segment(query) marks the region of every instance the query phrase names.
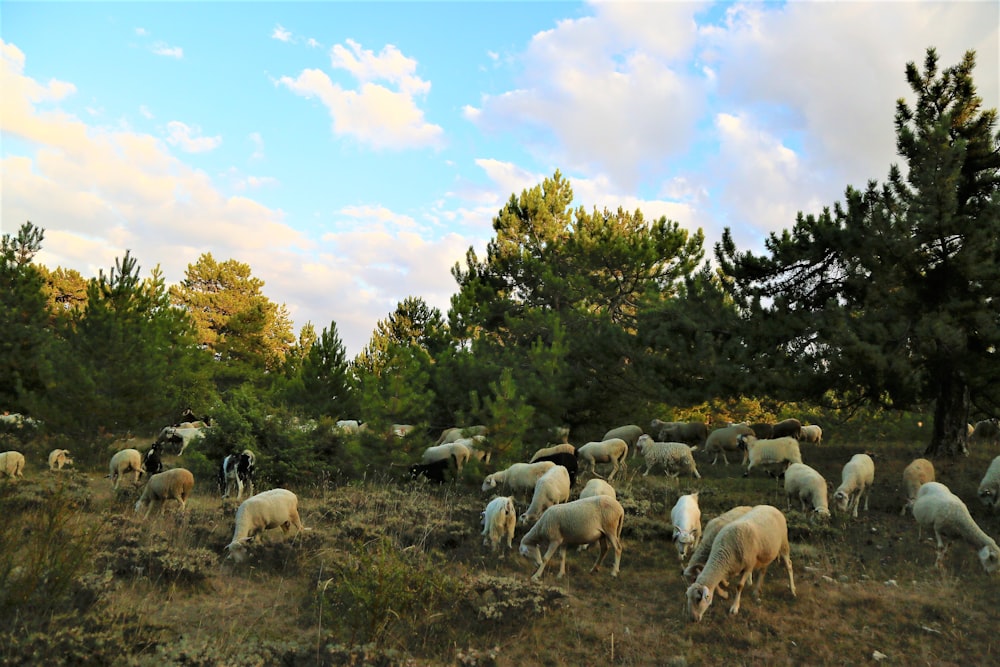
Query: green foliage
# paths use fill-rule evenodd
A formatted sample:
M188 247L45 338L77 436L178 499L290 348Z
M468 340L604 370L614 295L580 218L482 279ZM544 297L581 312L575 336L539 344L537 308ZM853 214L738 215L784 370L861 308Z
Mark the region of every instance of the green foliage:
M360 412L349 363L346 358L346 352L338 334L335 321L331 323L309 347L283 393L286 404L293 405L304 414L316 418L327 416L337 418L352 418Z
M457 597L460 587L459 581L446 574L448 568L416 550L400 550L387 537L358 545L344 558L328 564L321 573L316 595L316 604L324 627L344 627L352 644L371 643L381 647L398 635L420 635L449 622L440 616L439 610L459 611L452 604Z
M532 420L534 409L525 403L523 395L518 389L510 369L504 369L498 382L490 384L491 396L485 398L484 405L490 427L489 436L489 446L497 460L504 460L512 455L516 458L523 458L528 452L522 446L527 432L533 427Z

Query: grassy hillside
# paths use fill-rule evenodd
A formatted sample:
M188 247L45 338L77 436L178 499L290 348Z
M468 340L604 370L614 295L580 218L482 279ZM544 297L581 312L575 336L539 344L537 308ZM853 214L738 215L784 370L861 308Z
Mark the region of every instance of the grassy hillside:
M142 523L131 511L138 494L133 488L113 493L102 469L48 472L40 461L30 461L24 481L1 481L0 570L0 664L243 665L379 664L552 665L861 664L881 654L884 664L964 665L993 663L1000 644L995 633L998 580L984 573L971 546L955 544L942 571L934 570L934 545L927 534L919 541L913 516L900 517L902 468L921 451L915 443L881 443L876 448L831 437L829 445L803 447L804 458L836 488L842 466L854 452L869 450L876 458L876 483L869 511L854 519L836 513L829 523L814 523L797 510L787 511L798 596L792 599L781 567L770 571L759 602L746 595L739 615L730 617L724 600L717 600L700 624L684 617L686 587L671 536L668 513L679 494L699 490L704 522L737 504L787 505L779 483L762 475L744 479L739 465L712 465L698 456L702 480L642 477L637 464L616 484L626 515L621 575L612 580L607 563L600 573L588 574L598 549L569 553L565 580L555 580L558 564L550 564L540 585L528 581L534 567L515 553L496 555L483 548L478 517L489 498L478 490L485 468L470 467L460 479L441 488L406 483L396 468L379 478L342 486L295 488L308 532L284 541L276 530L243 567L223 558L232 534L236 501L219 499L212 479L199 479L186 513L169 510ZM980 448L966 459L936 462L938 478L964 499L982 528L995 537L1000 533L1000 515L990 515L975 499L976 488L993 454Z

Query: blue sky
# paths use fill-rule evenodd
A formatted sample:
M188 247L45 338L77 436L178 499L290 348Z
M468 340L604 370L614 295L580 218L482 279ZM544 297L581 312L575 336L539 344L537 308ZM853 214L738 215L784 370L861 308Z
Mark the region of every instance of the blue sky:
M903 78L906 61L922 62L926 47L937 47L942 68L955 64L968 48L978 51L976 78L985 107L998 108L1000 4L993 2L795 2L789 3L577 2L29 3L5 1L0 8L2 169L0 227L8 234L28 219L47 230L41 263L94 276L129 249L147 274L159 264L168 281L178 281L202 253L248 263L270 300L287 305L297 329L310 320L319 331L334 322L351 356L367 343L375 324L407 296L419 296L444 312L456 286L449 270L472 246L482 256L494 216L508 198L559 170L571 180L579 206L635 210L705 232L707 253L728 226L743 247L759 250L767 233L792 226L797 211L815 212L841 198L845 187L883 178L896 160L892 119L897 97L913 98Z

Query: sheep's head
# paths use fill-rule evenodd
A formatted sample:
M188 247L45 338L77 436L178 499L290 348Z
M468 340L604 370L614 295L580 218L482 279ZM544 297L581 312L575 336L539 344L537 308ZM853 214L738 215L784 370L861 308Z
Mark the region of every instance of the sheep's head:
M693 547L695 539L694 531L675 529L673 535L673 542L674 540L678 552L679 558L683 560L686 556L689 550Z
M991 507L996 505L996 495L991 488L981 487L978 492L979 499L986 507Z
M837 507L840 511L847 511L850 498L849 494L839 490L834 494L834 500Z
M490 475L485 478L481 488L483 492L487 491L496 487L496 481L493 475Z
M979 559L987 573L995 573L1000 566L1000 550L995 543L983 547L978 553Z
M699 622L712 602L712 593L709 588L701 584L695 583L690 586L687 591L687 611L692 621Z
M237 563L241 563L246 561L249 555L249 551L248 546L252 539L253 538L245 537L230 543L226 548L229 553L228 557L233 559Z

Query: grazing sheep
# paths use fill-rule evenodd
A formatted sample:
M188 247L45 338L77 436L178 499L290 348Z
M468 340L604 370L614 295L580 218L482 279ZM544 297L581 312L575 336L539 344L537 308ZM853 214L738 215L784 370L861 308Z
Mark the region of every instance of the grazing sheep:
M755 437L759 439L771 439L773 436L773 425L765 422L761 422L759 423L755 423L750 425Z
M414 431L415 427L414 425L406 424L393 424L390 429L392 434L396 437L404 437L408 435Z
M450 443L465 437L484 436L488 435L488 428L483 425L477 425L468 427L456 427L445 429L435 444L438 445Z
M912 508L913 504L916 500L917 494L922 485L935 481L935 471L932 462L924 458L918 458L907 465L902 474L906 499L899 515L905 515L906 510Z
M701 477L696 467L693 455L694 448L679 442L654 442L649 435L642 435L636 444L636 450L643 456L646 466L643 476L647 476L652 468L657 465L661 465L667 475L676 478L682 473L693 475L696 479Z
M566 443L555 444L538 450L534 453L529 462L533 463L542 458L550 456L554 454L563 453L567 453L576 456L576 448L573 444Z
M152 475L144 486L143 491L135 506L135 512L138 513L146 506L144 518L148 518L154 506L159 504L161 511L165 511L165 501L170 500L177 500L180 504L181 511L185 510L186 500L194 487L194 477L189 470L182 468L175 468Z
M70 455L69 450L63 449L55 449L50 452L48 459L49 469L53 471L60 470L66 465L72 465L74 462Z
M728 459L725 452L741 452L738 439L739 435L748 435L758 437L752 428L744 424L734 424L729 426L716 429L711 432L706 441L705 450L708 455L715 454L711 464L715 465L720 454L722 455L725 464L728 465ZM745 463L746 454L744 450L743 455L743 463Z
M23 478L23 471L25 463L24 455L19 452L12 450L0 453L0 473L2 473L7 477L13 479Z
M596 469L596 463L611 463L613 468L607 478L611 482L620 468L627 468L626 460L628 453L629 446L623 439L614 438L609 440L589 442L577 449L577 457L590 466L591 473L598 476Z
M336 431L346 435L354 435L359 433L361 424L360 420L338 420L334 427Z
M513 493L533 491L539 478L556 465L555 463L548 461L531 463L516 463L504 470L487 475L481 487L482 491L486 492L500 487Z
M870 456L863 454L855 454L844 467L842 473L842 483L835 493L834 498L839 510L844 512L851 511L853 517L857 518L861 495L865 498L864 510L868 512L870 495L874 480L874 463Z
M569 501L571 487L568 471L563 466L554 466L543 474L536 483L530 505L520 517L521 523L525 525L536 521L549 507Z
M802 437L802 423L797 419L791 418L775 423L772 427L771 439L775 439L785 437L791 437L801 441Z
M681 561L698 546L702 533L700 508L698 504L698 492L680 496L671 510L671 521L673 528L673 534L672 538L678 551L678 556Z
M801 427L801 442L812 444L821 445L823 433L821 427L817 425L806 425Z
M490 501L481 515L482 524L484 527L482 533L484 537L483 546L490 546L492 551L496 551L501 544L505 540L508 549L512 548L512 542L515 531L517 518L515 505L512 497L497 497Z
M454 460L458 474L461 474L463 467L472 457L472 452L469 446L465 442L457 441L453 441L447 443L428 447L423 453L421 461L422 464L429 464L441 460Z
M142 469L142 456L138 450L129 448L118 451L112 457L109 464L109 476L112 481L114 489L117 489L121 479L124 475L131 472L134 473L134 484L138 484Z
M637 425L631 424L610 429L601 439L601 441L611 440L617 438L625 441L629 448L633 450L634 457L634 447L637 440L643 433L642 428Z
M467 462L473 458L484 463L489 463L491 458L491 452L480 448L486 441L486 436L482 435L478 435L467 438L460 438L450 443L452 449L452 453L460 470ZM468 450L468 457L466 457L462 447Z
M611 497L617 499L617 494L613 486L599 478L594 478L587 483L579 495L579 499L601 495L606 495Z
M803 512L807 505L819 516L825 518L830 517L827 482L818 471L807 465L800 463L792 463L785 471L784 486L789 506L793 497L799 498Z
M194 442L204 437L204 432L207 427L190 427L186 428L169 426L163 428L158 436L157 441L162 443L169 442L180 445L178 456L182 455L187 447Z
M674 424L668 425L660 429L657 440L663 442L681 442L693 446L703 446L706 442L708 434L708 428L706 424L702 422L680 422Z
M561 555L560 569L557 577L562 578L565 573L566 551L568 546L600 543L601 552L590 572L597 571L607 555L609 547L614 550L614 562L611 574L614 578L618 575L622 550L621 536L624 519L624 510L617 500L605 495L599 495L551 507L544 512L538 521L520 541L520 555L533 559L538 568L530 579L539 581L547 564L558 549ZM543 558L540 548L541 544L548 544Z
M718 533L722 528L751 510L752 506L738 506L710 520L705 526L702 534L702 538L692 554L682 574L688 582L692 583L704 567L708 559L712 546ZM720 589L720 594L725 596Z
M445 484L445 472L450 466L450 459L442 459L428 464L424 464L416 463L411 465L408 470L410 478L416 481L421 477L438 484Z
M968 439L971 441L982 442L988 444L1000 444L1000 421L994 418L978 421L974 427Z
M784 437L768 439L758 439L753 436L741 435L737 437L741 447L747 451L747 466L743 477L747 477L753 468L763 466L770 467L775 466L781 468L782 472L792 463L802 463L798 440L791 437Z
M253 480L255 472L256 457L251 450L245 449L242 453L238 454L227 455L223 460L219 470L219 484L223 499L228 497L235 486L237 493L237 500L241 500L245 485L248 489L248 496L254 495Z
M551 462L557 465L565 467L569 474L571 487L575 487L578 473L578 461L576 455L565 452L558 452L538 458L535 462Z
M776 559L781 560L787 572L792 596L796 596L786 521L784 516L777 508L767 505L759 505L720 529L715 538L705 566L687 590L687 611L692 621L699 622L712 602L714 594L723 581L735 581L735 596L729 612L736 615L739 611L742 591L747 581L755 571L759 572L753 591L754 598L758 598L768 566Z
M298 500L295 494L285 489L277 488L257 494L243 501L237 510L234 534L231 542L226 548L229 552L229 556L239 563L245 561L248 555L247 546L256 536L266 530L281 527L285 536L293 525L300 531L310 530L303 526L297 510Z
M989 507L998 508L998 499L1000 499L1000 456L993 459L980 483L978 490L978 497L983 504Z
M934 567L943 568L943 560L950 546L943 541L945 537L954 538L967 542L977 550L979 560L987 573L994 573L1000 566L1000 549L994 539L988 535L976 524L963 501L939 483L931 482L922 486L912 507L913 514L921 528L928 526L933 527L937 545L937 555Z

